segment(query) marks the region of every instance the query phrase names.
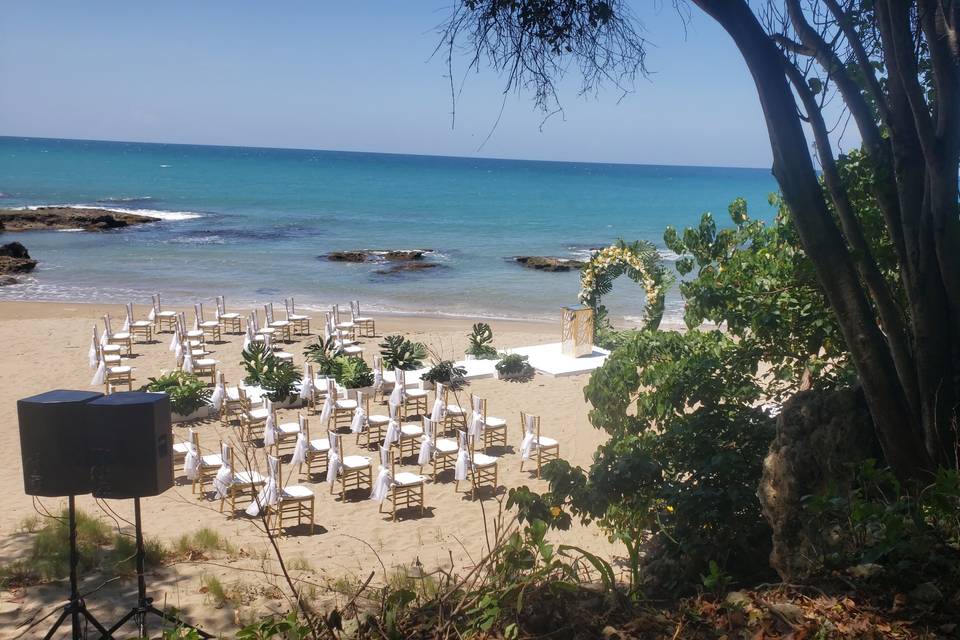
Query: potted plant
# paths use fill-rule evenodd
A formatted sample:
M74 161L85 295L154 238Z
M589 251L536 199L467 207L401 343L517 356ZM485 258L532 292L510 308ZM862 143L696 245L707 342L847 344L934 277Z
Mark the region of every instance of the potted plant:
M337 358L343 355L343 350L337 347L335 339L332 336L324 340L318 337L316 341L306 346L303 352L306 359L316 364L315 373L320 376L333 376L336 372L337 367L336 362Z
M170 397L171 413L172 422L180 422L200 419L208 417L210 410L209 401L213 392L198 377L190 373L179 370L161 374L157 377L148 379L148 384L142 387L141 391L165 393Z
M347 389L349 398L356 399L356 391L366 391L371 389L374 382L374 375L372 370L363 359L340 355L334 361L335 370L333 375L339 385Z
M265 397L282 407L290 407L297 406L300 401L297 391L298 385L302 379L302 374L291 362L279 360L272 351L268 349L261 343L253 342L241 354L243 359L242 364L247 374L244 380L244 384L259 386L264 390Z
M450 360L435 360L429 370L420 376L424 387L428 389L428 385L432 386L438 383L445 385L448 389L455 390L462 389L467 383L465 376L467 372L465 367L459 366Z
M493 334L491 327L486 323L477 323L473 325L471 334L468 336L469 344L465 352L467 359L490 360L498 358L498 353L495 347L492 346Z
M383 366L386 370L400 369L406 371L418 369L422 367L423 360L427 357L427 348L423 343L411 341L401 335L391 335L384 338L384 342L380 343Z
M498 378L504 380L526 381L532 378L535 372L533 368L528 361L528 357L520 354L505 354L500 359L495 366Z

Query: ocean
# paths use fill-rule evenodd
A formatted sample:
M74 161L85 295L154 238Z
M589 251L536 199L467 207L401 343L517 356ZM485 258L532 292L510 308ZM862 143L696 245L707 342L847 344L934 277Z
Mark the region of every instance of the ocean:
M156 224L103 233L39 232L5 233L3 242L20 241L41 264L19 284L0 287L0 299L147 303L156 291L171 305L211 300L225 294L229 307L243 309L293 295L305 310L359 298L365 311L477 317L556 319L559 306L577 303L578 273L545 273L521 267L510 259L518 254L581 258L619 238L650 240L662 248L664 227L695 225L704 211L712 212L720 225L729 225L726 207L735 197L746 197L754 216L769 219L774 214L766 199L777 187L768 169L756 169L552 162L347 152L0 137L0 208L58 205L93 206L160 217ZM384 265L330 262L323 257L336 249L431 249L427 259L441 266L417 272L383 275ZM643 313L643 292L625 278L605 300L612 314L630 321ZM683 307L675 288L668 297L667 321L679 323ZM676 257L663 250L667 263Z

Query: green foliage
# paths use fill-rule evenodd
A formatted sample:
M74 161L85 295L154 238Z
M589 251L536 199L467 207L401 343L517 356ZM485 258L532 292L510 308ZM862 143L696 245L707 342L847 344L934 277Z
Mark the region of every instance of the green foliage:
M336 358L334 362L334 377L340 385L348 389L364 388L373 385L374 381L374 375L372 370L367 363L360 358L350 357L342 355Z
M877 564L886 567L891 577L907 587L935 576L945 576L960 584L960 550L960 472L953 469L940 469L929 485L919 490L913 490L901 485L889 469L878 467L875 460L866 460L854 469L852 487L834 487L827 492L806 498L804 508L810 519L808 526L811 541L815 541L816 561L827 571L842 570L862 563Z
M391 335L385 337L383 342L379 344L384 368L390 370L399 369L407 371L422 368L422 362L427 356L427 348L423 343L411 341L401 335Z
M316 364L315 373L321 376L334 376L337 371L336 359L344 354L343 350L337 347L335 337L331 337L325 340L319 337L316 341L307 345L304 349L304 355L306 359Z
M315 637L309 626L299 620L296 612L291 612L284 618L270 617L246 626L237 632L236 639L241 640L270 640L276 638L287 640L304 640Z
M201 557L216 551L220 551L230 554L235 553L235 548L227 539L211 528L204 527L190 534L185 534L179 537L174 543L173 552L180 557Z
M302 379L302 374L291 362L278 359L273 352L260 342L252 342L241 354L243 359L241 363L247 374L243 381L248 385L258 385L266 391L266 397L275 402L284 402L293 395L298 384Z
M436 384L439 383L445 385L448 389L456 391L461 389L468 384L465 378L467 371L466 367L458 366L451 360L435 360L428 371L421 376L422 380Z
M472 333L468 336L469 344L466 350L466 354L482 360L497 359L498 355L496 348L492 346L493 334L491 327L486 323L475 323L472 328Z
M187 372L178 370L147 379L149 384L141 387L141 391L160 392L167 393L170 398L171 410L175 413L185 416L190 414L204 406L209 402L212 392L196 375Z
M688 327L695 328L705 321L723 324L731 334L754 344L763 360L772 366L772 379L768 391L771 396L795 392L806 377L814 387L830 387L851 382L852 374L844 341L811 262L803 250L789 212L778 198L772 197L770 202L778 206L778 213L772 225L749 218L745 200L737 198L728 209L734 227L719 230L710 213L703 214L698 227L688 228L681 234L669 226L663 236L667 246L681 256L675 265L682 276L693 274L695 278L681 282L680 290L686 302L685 320Z
M731 576L722 570L716 561L711 560L709 563L709 573L701 576L701 581L704 587L709 591L717 595L721 595L726 594L728 586L733 582Z
M520 354L504 354L494 366L501 378L507 378L517 380L530 380L534 375L534 370L528 361L528 357Z

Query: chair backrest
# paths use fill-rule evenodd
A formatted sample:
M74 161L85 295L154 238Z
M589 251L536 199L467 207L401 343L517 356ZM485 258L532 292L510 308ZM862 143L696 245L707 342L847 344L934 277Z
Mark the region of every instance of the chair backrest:
M520 414L521 423L525 434L535 434L539 439L540 429L540 416L531 414L521 411Z
M432 440L434 439L435 431L435 424L433 420L426 416L422 416L422 426L424 435L427 439Z
M462 430L457 430L458 440L458 445L459 449L467 452L468 456L472 459L473 452L472 447L472 439L467 437L467 433Z
M263 305L264 306L265 316L267 324L274 322L273 303L268 303Z
M216 302L219 313L223 314L226 312L225 305L225 297L221 295L216 297Z
M129 301L126 305L126 310L127 318L131 323L134 321L133 310L133 303Z
M157 294L153 294L152 298L153 308L156 313L160 313L162 310L160 300L160 296L157 292Z
M328 430L328 442L330 446L330 450L335 451L338 457L342 460L343 457L342 452L342 443L338 434L334 431Z
M108 335L109 336L113 334L111 327L111 324L109 314L105 314L103 317L104 326Z
M485 421L486 418L487 403L486 399L471 393L471 410L479 412Z
M251 311L248 323L252 324L254 331L255 332L260 330L259 318L256 309Z
M360 309L359 302L358 300L354 300L350 302L351 310L351 312L356 316L360 316Z
M282 483L281 462L279 458L272 455L267 455L268 467L268 473L272 480L273 478L279 492L283 489Z
M233 450L230 444L221 440L220 445L221 459L223 464L227 466L232 470L234 467Z
M189 436L191 443L195 449L198 456L200 454L199 437L198 433L191 427L189 430Z
M300 430L306 439L309 444L309 440L310 441L309 420L304 418L300 416L301 423L300 424Z

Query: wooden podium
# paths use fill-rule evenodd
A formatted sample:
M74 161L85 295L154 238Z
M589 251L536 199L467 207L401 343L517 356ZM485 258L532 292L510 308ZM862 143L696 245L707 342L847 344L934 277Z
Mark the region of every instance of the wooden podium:
M585 305L562 307L561 326L561 350L563 355L575 358L592 354L593 350L594 326L594 316L593 309Z

